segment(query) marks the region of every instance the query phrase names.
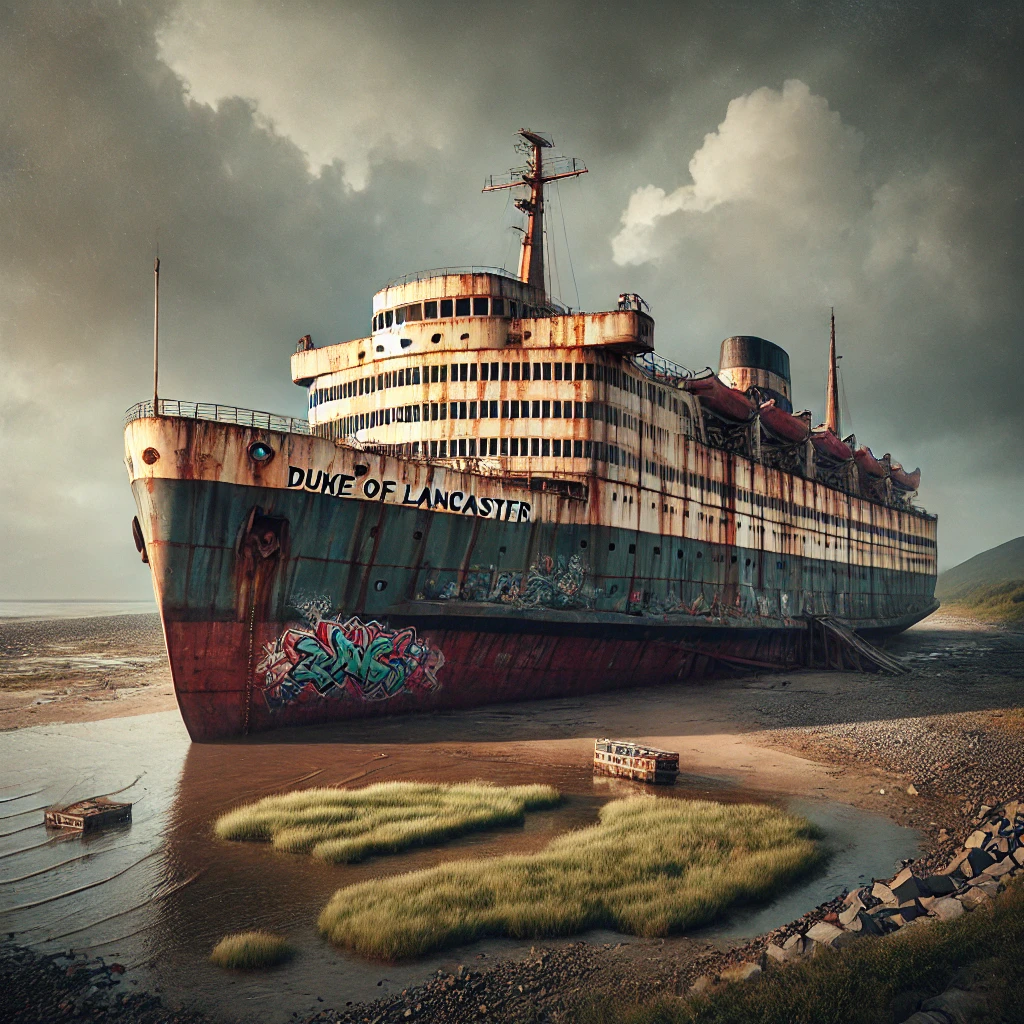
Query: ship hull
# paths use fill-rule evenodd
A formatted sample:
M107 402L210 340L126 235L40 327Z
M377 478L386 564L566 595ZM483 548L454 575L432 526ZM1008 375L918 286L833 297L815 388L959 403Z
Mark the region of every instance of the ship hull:
M722 672L802 665L808 651L807 615L836 614L862 632L898 632L934 609L933 576L875 565L856 567L759 549L583 521L580 503L503 488L538 518L462 515L410 503L421 482L399 483L396 502L348 499L309 485L289 488L288 464L315 462L324 449L341 458L359 458L314 438L289 437L277 475L234 471L230 453L251 443L252 433L216 424L175 425L157 420L157 432L138 423L129 458L151 442L179 456L172 472L140 475L133 483L147 558L151 565L177 699L191 738L206 741L272 729L388 714L463 707L705 678ZM487 484L449 476L448 484L485 493Z

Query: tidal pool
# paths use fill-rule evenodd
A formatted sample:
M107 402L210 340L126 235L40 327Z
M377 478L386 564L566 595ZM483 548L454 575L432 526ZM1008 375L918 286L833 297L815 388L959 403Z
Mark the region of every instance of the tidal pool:
M374 998L421 982L438 969L525 953L539 941L491 940L402 965L371 963L325 943L315 932L316 916L337 887L461 858L538 850L560 832L592 823L602 802L645 788L623 780L593 777L588 751L594 723L569 724L573 739L555 739L502 725L530 714L505 708L295 731L219 744L191 745L176 712L59 726L43 726L0 734L0 762L6 767L0 791L0 929L24 943L51 951L72 949L127 964L126 982L150 986L173 1003L189 1003L235 1016L258 1013L265 1022ZM561 808L528 814L525 825L475 834L445 845L349 865L327 865L304 856L278 853L266 844L221 842L212 835L212 822L225 810L263 795L310 785L356 785L390 779L454 782L482 779L500 784L548 783L567 795ZM767 906L742 910L698 936L720 942L753 935L791 920L843 888L892 872L901 858L916 854L918 833L850 807L820 799L785 803L822 826L835 853L826 868ZM299 951L292 963L254 976L226 973L209 963L209 951L224 933L263 928L286 935ZM41 822L43 806L116 791L134 804L132 825L92 837L47 833ZM709 797L729 802L772 799L772 794L742 789L724 778L682 774L677 786L653 791L665 798ZM589 933L589 941L631 941L614 933ZM549 718L559 703L544 701Z

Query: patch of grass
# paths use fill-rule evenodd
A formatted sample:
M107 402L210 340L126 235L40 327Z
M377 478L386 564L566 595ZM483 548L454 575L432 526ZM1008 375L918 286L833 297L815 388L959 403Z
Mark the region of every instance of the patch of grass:
M294 955L294 948L283 938L262 930L230 934L220 940L211 952L211 959L218 967L248 970L272 967L288 960Z
M956 612L990 622L999 622L1014 625L1024 625L1024 580L1005 580L994 584L982 585L969 590L959 592L945 607L945 611Z
M309 854L317 859L337 863L358 862L373 854L394 854L415 845L437 844L479 829L522 823L526 812L555 806L562 798L556 789L541 785L498 787L483 783L441 784L386 782L359 789L315 788L267 798L225 814L216 822L215 833L223 839L271 842L278 850Z
M318 922L321 933L334 942L370 956L392 959L411 957L489 936L535 937L571 934L602 926L641 936L665 935L708 922L732 904L766 898L812 866L823 856L817 830L803 819L764 805L726 805L714 802L637 797L613 801L601 808L599 824L558 837L538 854L468 860L339 889L322 912Z
M1024 1021L1024 885L1016 883L997 898L992 911L977 910L953 921L916 925L884 938L865 938L839 952L824 951L803 962L783 967L773 966L756 982L732 985L712 995L685 999L663 999L644 1005L628 1005L613 999L599 1000L577 1008L569 1018L579 1024L773 1024L899 1024L913 1013L915 1002L940 993L953 981L969 986L981 984L991 990L989 1009L978 1021Z

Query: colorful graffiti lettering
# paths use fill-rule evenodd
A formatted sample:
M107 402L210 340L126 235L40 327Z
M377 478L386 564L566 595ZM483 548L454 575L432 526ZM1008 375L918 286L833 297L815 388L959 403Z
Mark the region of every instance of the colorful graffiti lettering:
M541 556L537 563L531 566L521 592L518 603L523 607L584 608L593 606L592 595L586 586L588 568L580 556L574 554L567 560L560 556L556 560L548 555Z
M413 627L389 630L376 621L365 623L353 616L344 623L330 618L321 618L308 628L289 628L265 654L256 670L264 679L263 694L270 710L321 698L364 701L386 700L404 693L421 694L432 692L440 686L437 675L444 663L443 654L418 637Z

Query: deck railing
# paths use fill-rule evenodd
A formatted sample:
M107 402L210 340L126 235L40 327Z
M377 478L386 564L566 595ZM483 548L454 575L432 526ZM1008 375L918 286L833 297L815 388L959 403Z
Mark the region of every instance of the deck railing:
M310 435L309 420L213 403L199 403L160 398L157 415L167 417L210 421L262 429L278 432ZM154 404L151 399L137 404L126 411L125 426L134 420L154 417Z

